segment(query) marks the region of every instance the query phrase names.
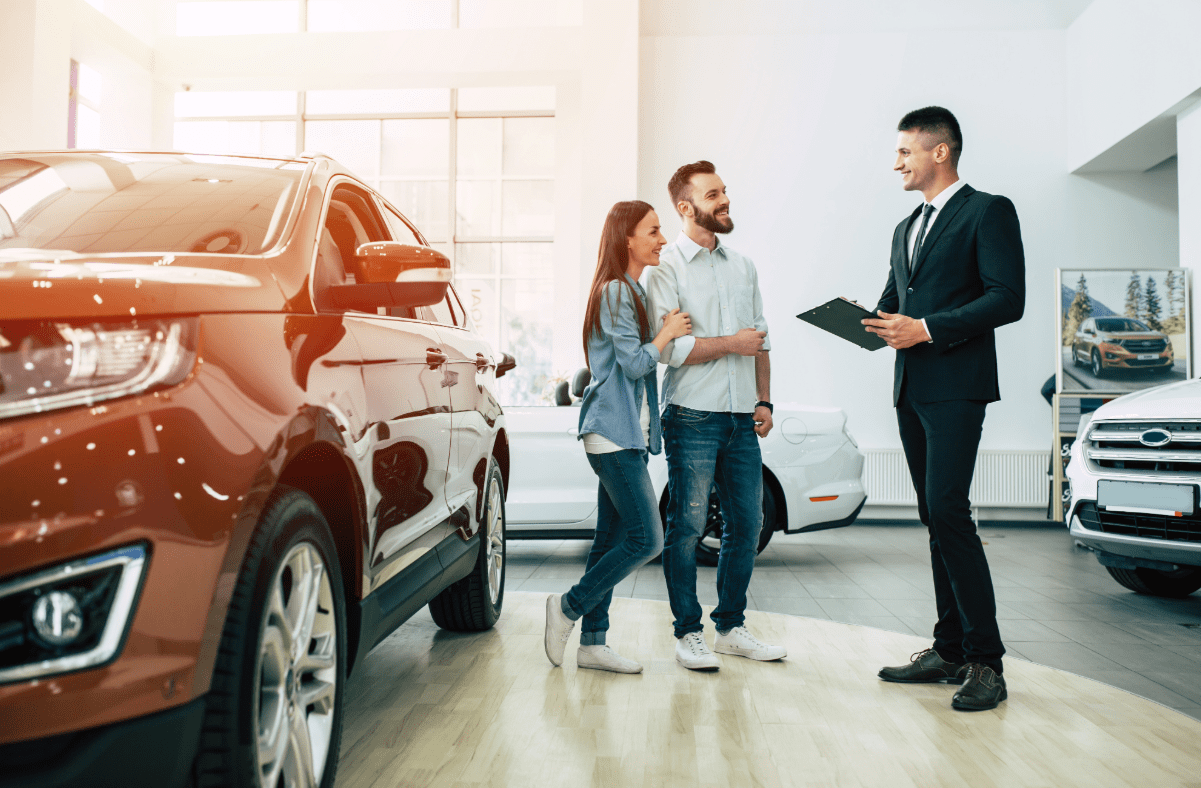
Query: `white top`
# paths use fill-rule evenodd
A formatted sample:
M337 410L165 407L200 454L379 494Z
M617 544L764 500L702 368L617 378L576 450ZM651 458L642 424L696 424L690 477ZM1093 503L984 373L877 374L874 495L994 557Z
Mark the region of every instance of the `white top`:
M755 357L732 354L701 364L684 365L698 338L732 336L745 327L768 332L755 265L749 258L730 248L719 239L712 253L681 232L676 241L662 249L659 266L647 267L644 277L650 304L650 321L653 327L660 326L664 316L674 308L690 314L693 333L673 340L661 355L660 362L667 364L662 402L701 411L733 413L752 413L758 400L755 372ZM770 351L770 337L765 337L763 351Z
M614 443L600 434L593 432L583 434L583 441L586 453L593 454L600 454L621 451L622 447ZM644 393L641 398L640 417L640 422L644 439L645 445L649 446L650 423L650 412L647 398Z
M938 217L940 211L954 194L958 192L966 183L961 179L947 187L927 203L923 203L923 209L925 204L931 205L934 209L926 225L925 235L928 235ZM912 254L922 220L920 214L913 222L909 232L908 244L909 260L913 259Z

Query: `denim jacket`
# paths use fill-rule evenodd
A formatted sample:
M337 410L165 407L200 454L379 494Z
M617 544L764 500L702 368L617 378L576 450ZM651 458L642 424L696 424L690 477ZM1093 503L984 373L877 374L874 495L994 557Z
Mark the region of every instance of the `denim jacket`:
M593 334L589 339L588 354L592 380L584 392L579 421L579 440L587 433L598 433L624 449L646 449L653 455L662 452L662 441L658 402L657 367L661 354L653 343L641 341L636 309L624 284L614 280L607 285L600 304L601 334ZM640 403L644 391L651 415L648 447L644 441L640 421ZM647 297L641 285L626 275L626 279L646 307Z

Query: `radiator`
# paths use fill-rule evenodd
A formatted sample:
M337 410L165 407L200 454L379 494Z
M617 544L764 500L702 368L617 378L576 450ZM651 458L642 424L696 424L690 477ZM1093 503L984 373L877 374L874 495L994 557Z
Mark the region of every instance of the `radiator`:
M990 451L986 450L978 454L970 496L971 504L976 507L1047 507L1049 451ZM868 505L916 505L916 496L903 452L899 449L865 449L864 481Z

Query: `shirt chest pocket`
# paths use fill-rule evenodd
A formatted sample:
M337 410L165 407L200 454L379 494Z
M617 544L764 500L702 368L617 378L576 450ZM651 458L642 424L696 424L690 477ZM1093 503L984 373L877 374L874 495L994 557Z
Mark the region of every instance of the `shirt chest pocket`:
M745 328L755 328L754 289L752 285L735 285L730 287L729 307L733 314L735 331Z

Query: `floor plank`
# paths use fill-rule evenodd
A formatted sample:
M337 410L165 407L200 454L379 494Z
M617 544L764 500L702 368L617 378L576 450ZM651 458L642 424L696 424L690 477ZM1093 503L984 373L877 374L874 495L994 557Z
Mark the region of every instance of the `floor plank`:
M441 632L424 613L412 619L367 656L346 686L344 734L338 784L342 788L533 786L543 787L785 786L1201 786L1201 722L1134 695L1079 676L1016 659L1005 660L1010 699L991 712L959 713L948 707L954 686L888 684L875 678L881 664L899 664L928 644L924 638L837 622L750 611L747 624L766 640L786 644L790 658L774 664L723 656L719 673L690 673L674 662L670 612L664 601L614 599L609 644L646 667L642 675L628 676L574 668L575 637L562 668L551 667L542 650L544 593L507 592L502 620L489 632L473 635Z

